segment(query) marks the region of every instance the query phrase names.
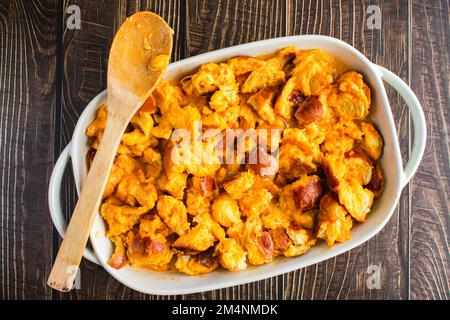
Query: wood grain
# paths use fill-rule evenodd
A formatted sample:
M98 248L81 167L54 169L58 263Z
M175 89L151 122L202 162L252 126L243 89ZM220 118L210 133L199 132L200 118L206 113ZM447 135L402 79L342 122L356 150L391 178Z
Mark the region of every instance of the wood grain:
M1 107L0 126L0 194L1 232L0 245L1 249L0 282L1 286L0 299L51 298L51 291L45 284L45 278L50 269L52 246L52 227L47 205L47 186L54 161L53 146L55 107L56 30L57 5L52 1L42 1L37 3L26 1L1 1L0 6L0 103Z
M449 145L449 54L450 50L449 1L389 0L287 0L212 1L184 0L153 1L139 0L96 1L90 0L16 1L0 5L0 82L2 114L0 118L1 220L1 298L94 299L392 299L449 299L450 258L448 241L450 225L448 195L450 180ZM83 259L81 267L81 288L66 294L51 291L45 284L54 253L60 241L56 231L52 231L46 200L46 188L55 157L70 140L77 119L88 102L106 87L106 70L109 48L115 32L126 17L139 10L151 10L163 16L175 31L173 61L215 49L262 39L294 34L319 34L335 36L356 47L372 61L388 68L410 84L423 104L428 126L428 143L423 162L411 183L405 188L393 217L382 231L367 243L333 259L281 276L245 285L197 294L174 297L143 295L123 286L100 267ZM408 159L413 140L411 119L408 110L396 92L387 86L387 90L398 132L404 164ZM76 196L71 171L67 170L62 198L66 215L73 211ZM81 8L82 30L65 29L66 8L73 3ZM366 26L368 5L378 5L382 12L382 30L369 30ZM368 266L381 267L381 289L368 289Z
M61 135L62 145L69 143L77 120L87 103L100 92L106 88L106 73L109 49L116 30L126 16L126 9L123 2L105 2L99 3L92 1L71 1L70 5L78 5L81 9L81 30L73 30L65 29L62 39L62 50L61 54L63 62L64 70L62 77L62 98ZM80 269L80 290L73 290L68 294L63 294L54 291L53 299L84 299L94 295L105 300L113 291L119 299L121 292L116 288L110 286L111 277L103 272L100 267L83 259ZM77 197L71 172L68 172L63 189L63 197L64 209L67 219L74 210ZM63 1L64 13L69 5L68 1ZM104 291L104 286L109 289Z
M411 85L424 107L427 123L428 136L424 159L410 186L412 203L410 245L411 249L411 269L410 298L415 299L421 298L428 299L450 299L450 253L449 246L450 224L449 192L450 188L449 118L450 94L450 63L449 59L450 45L450 10L448 1L413 1L411 9L412 34L411 45L413 49L410 63L414 66L411 70Z

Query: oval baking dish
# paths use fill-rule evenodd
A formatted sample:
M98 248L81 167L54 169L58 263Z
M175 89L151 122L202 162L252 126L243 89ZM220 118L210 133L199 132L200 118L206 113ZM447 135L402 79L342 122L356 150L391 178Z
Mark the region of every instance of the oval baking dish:
M96 215L91 232L90 238L94 251L85 248L84 258L103 266L111 275L124 284L143 293L166 295L185 294L205 291L247 283L271 277L311 265L343 253L367 241L381 230L390 218L397 204L402 189L412 177L420 162L425 148L426 134L425 118L420 103L410 88L398 77L391 72L372 63L357 50L344 42L331 37L310 35L279 38L260 41L219 50L203 54L170 64L164 76L168 79L177 78L181 75L192 72L204 63L222 61L235 56L259 56L272 53L287 46L294 45L301 49L322 49L333 55L349 67L363 74L372 91L372 103L370 119L376 124L384 139L385 147L380 161L387 177L384 191L380 198L375 202L367 221L354 227L350 241L328 248L324 242L315 246L305 254L294 258L278 258L272 263L233 273L223 270L217 270L208 274L194 277L178 273L162 273L150 270L139 269L128 266L118 270L111 267L107 262L113 250L113 245L106 235L106 225L100 214ZM79 192L87 173L86 157L89 147L87 143L86 128L94 118L97 108L106 102L106 90L95 97L87 106L79 119L73 134L72 140L62 153L54 168L49 187L49 206L53 221L59 233L63 236L67 225L61 208L60 198L61 180L67 163L71 158L77 191ZM414 142L409 162L403 167L394 120L383 84L383 80L396 89L403 98L410 109L414 125Z

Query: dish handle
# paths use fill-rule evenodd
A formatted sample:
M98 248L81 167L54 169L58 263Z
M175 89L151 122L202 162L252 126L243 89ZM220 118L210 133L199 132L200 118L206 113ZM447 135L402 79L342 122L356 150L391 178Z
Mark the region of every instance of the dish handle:
M65 168L70 160L70 150L71 142L65 148L59 157L56 163L51 176L49 185L48 198L49 207L52 220L53 223L61 237L64 238L65 232L67 228L67 223L63 214L60 197L61 193L61 184ZM84 250L83 257L94 263L100 265L99 261L93 250L86 248Z
M403 176L404 174L402 186L403 187L409 182L416 171L420 163L424 153L426 142L426 123L424 113L421 104L416 96L409 86L399 77L392 72L385 68L377 65L377 67L381 73L381 77L399 93L410 110L413 122L414 130L414 139L409 161L407 163L404 169Z

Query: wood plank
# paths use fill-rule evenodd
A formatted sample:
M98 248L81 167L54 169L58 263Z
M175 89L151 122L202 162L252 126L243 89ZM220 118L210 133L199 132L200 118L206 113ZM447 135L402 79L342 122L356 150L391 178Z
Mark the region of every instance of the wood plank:
M407 277L408 259L408 193L404 192L391 220L378 235L366 243L346 253L313 266L296 271L287 275L285 281L285 299L407 299L408 281ZM343 40L357 48L373 62L384 66L406 79L408 75L407 13L404 9L405 1L391 1L387 2L373 1L290 1L287 6L288 34L316 34L329 35ZM406 160L409 140L408 115L407 111L395 92L387 88L388 94L398 131L403 156ZM369 30L366 26L366 11L369 4L379 5L382 13L382 30ZM372 265L381 269L381 289L369 289L366 283L370 274L367 269Z
M450 16L449 1L419 1L413 0L411 8L412 33L411 84L423 106L427 122L427 145L422 163L411 183L412 202L411 229L411 299L450 299L450 256L449 252L450 218L449 198L450 182L449 144L450 66L449 56L450 48L450 28L449 24Z
M210 51L239 44L270 38L277 37L285 35L286 23L284 16L284 1L258 1L188 1L187 6L186 27L187 55L191 56Z
M120 4L116 2L62 1L60 4L64 31L62 38L61 58L63 62L61 102L61 143L63 147L70 142L74 128L79 117L84 108L93 97L106 88L106 71L109 48L115 31ZM80 268L80 290L72 290L68 295L53 290L53 299L72 299L95 298L104 299L108 291L103 289L111 286L111 277L99 267L83 259ZM63 201L63 210L68 220L74 208L77 197L72 173L70 167L66 172L62 187ZM70 4L79 6L81 13L81 30L66 28L67 10ZM58 242L55 246L55 253L61 242L58 235ZM99 286L103 288L100 292Z
M51 291L44 283L51 267L52 249L52 228L47 202L47 188L54 161L53 138L53 128L55 120L55 98L56 52L57 10L56 1L2 1L0 5L0 98L1 111L0 124L0 194L1 230L0 299L46 299L51 297Z

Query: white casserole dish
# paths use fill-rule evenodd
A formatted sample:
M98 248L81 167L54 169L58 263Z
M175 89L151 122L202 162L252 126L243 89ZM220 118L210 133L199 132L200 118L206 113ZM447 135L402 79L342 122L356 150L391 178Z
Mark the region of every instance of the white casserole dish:
M421 105L411 89L398 77L391 72L372 63L357 50L344 42L334 38L323 36L308 35L279 38L260 41L219 50L192 57L169 65L165 77L170 79L193 71L204 63L221 61L239 55L257 56L270 53L293 44L300 49L320 48L332 54L351 68L362 73L372 89L372 104L370 117L382 133L385 145L381 163L384 169L386 178L385 189L381 197L377 199L366 222L352 228L351 240L330 248L324 243L315 246L302 256L291 258L278 258L272 263L256 267L251 267L244 271L234 273L222 270L218 270L206 275L198 276L189 276L178 273L163 273L135 268L127 266L119 270L110 267L107 262L113 250L113 245L106 236L106 226L100 214L96 215L91 232L90 238L94 251L85 248L84 257L102 266L116 279L129 287L144 293L164 295L186 294L222 288L251 282L275 276L314 264L341 254L367 241L380 231L390 218L398 202L402 188L408 183L419 165L424 151L426 139L426 125ZM77 123L72 140L59 157L52 174L49 187L49 205L53 223L62 237L67 225L61 208L60 197L61 181L67 162L71 159L78 194L87 174L86 155L88 148L85 132L87 126L94 119L97 108L106 101L106 90L97 96L88 104ZM391 110L383 84L383 79L395 88L404 99L410 109L414 125L414 142L409 162L403 167L396 130Z

